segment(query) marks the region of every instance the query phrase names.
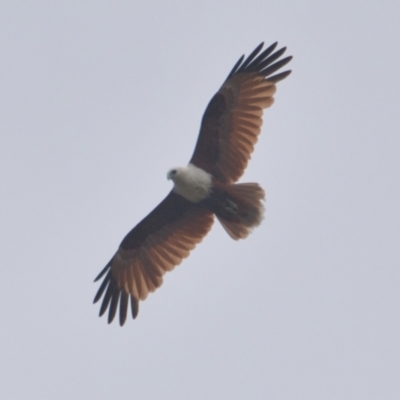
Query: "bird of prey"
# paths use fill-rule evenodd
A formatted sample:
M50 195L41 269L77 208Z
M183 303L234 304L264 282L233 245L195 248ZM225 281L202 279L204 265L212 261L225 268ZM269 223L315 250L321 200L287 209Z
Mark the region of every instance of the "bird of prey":
M215 216L230 236L236 240L245 238L262 221L264 190L256 183L236 183L245 170L261 130L263 110L273 105L276 83L287 77L292 71L277 72L290 61L292 57L281 58L286 48L275 51L277 42L263 50L263 42L246 58L241 56L218 91L212 98L204 113L196 146L188 165L171 169L166 175L175 185L162 202L129 232L122 241L117 251L95 280L104 279L94 299L94 304L103 297L100 312L101 317L108 309L108 323L112 322L119 308L119 321L121 326L125 323L130 302L132 318L137 318L139 302L162 284L164 274L175 268L206 235L212 226Z

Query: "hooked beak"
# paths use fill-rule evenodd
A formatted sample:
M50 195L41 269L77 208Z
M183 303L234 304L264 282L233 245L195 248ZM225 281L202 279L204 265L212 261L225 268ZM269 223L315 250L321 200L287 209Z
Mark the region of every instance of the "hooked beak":
M173 180L173 178L176 174L177 170L175 169L170 169L172 170L168 171L167 175L167 179L169 180Z

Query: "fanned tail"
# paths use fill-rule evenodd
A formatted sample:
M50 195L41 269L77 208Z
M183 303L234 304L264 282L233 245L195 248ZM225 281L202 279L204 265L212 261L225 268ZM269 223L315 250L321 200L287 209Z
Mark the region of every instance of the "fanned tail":
M260 225L263 218L264 210L263 201L265 198L265 191L256 183L242 183L238 184L228 185L221 187L214 187L211 197L214 212L220 222L229 235L235 240L246 238L256 226Z

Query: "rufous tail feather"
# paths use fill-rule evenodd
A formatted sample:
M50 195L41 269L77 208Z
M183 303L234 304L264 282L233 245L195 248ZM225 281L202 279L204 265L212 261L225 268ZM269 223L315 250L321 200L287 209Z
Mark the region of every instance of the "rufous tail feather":
M264 210L263 200L265 199L265 191L256 183L241 183L215 188L212 197L215 214L224 228L231 237L236 240L246 238L256 226L260 225L263 218Z

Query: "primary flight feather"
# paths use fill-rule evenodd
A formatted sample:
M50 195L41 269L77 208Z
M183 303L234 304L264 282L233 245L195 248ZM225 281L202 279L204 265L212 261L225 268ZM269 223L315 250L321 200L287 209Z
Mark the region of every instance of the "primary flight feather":
M256 183L235 183L243 174L261 130L263 110L272 105L277 82L287 77L292 71L275 73L290 61L292 57L280 58L287 48L275 51L277 42L262 51L263 42L245 59L243 55L235 65L220 89L213 97L207 107L202 119L200 132L194 152L187 167L172 168L166 176L173 181L174 187L164 200L147 216L126 235L115 254L95 280L104 279L95 297L94 303L103 298L100 310L100 317L108 310L108 323L112 322L119 308L119 321L121 326L125 323L130 303L132 317L137 318L139 303L162 284L163 275L178 265L205 236L212 227L215 215L230 236L235 240L244 238L262 221L264 190Z

